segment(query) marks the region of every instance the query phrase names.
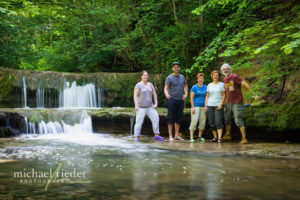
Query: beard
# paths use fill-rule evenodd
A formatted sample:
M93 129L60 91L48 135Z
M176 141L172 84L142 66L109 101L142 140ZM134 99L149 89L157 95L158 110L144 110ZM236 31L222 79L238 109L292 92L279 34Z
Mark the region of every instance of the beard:
M222 72L222 73L224 76L228 76L231 72L226 73Z

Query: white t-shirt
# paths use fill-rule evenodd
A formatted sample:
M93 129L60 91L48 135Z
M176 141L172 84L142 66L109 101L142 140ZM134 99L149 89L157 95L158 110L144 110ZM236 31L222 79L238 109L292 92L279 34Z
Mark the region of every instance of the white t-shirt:
M209 98L208 96L207 106L219 106L221 102L223 97L221 93L225 91L225 84L222 82L218 82L217 84L211 83L208 84L207 88L207 92L209 92Z

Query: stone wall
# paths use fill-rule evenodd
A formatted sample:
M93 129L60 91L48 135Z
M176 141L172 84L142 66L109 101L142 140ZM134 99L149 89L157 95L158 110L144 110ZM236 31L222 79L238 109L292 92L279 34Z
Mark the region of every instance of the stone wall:
M93 83L97 87L103 88L104 92L104 106L107 107L117 106L126 107L133 106L133 92L135 84L140 80L140 73L85 73L64 73L44 71L43 72L24 70L1 69L0 76L0 107L8 107L12 108L17 107L21 107L21 96L23 84L23 76L26 79L28 102L30 108L36 97L36 90L40 87L44 88L47 91L56 90L56 97L63 88L65 82L70 81L68 82L76 81L78 85L83 85L86 83ZM149 81L152 82L157 92L159 99L164 99L163 97L164 77L159 74L154 75L150 74Z
M28 98L29 104L34 99L37 88L42 86L46 89L58 92L63 88L64 81L72 81L76 80L78 84L93 83L97 86L103 88L104 92L104 107L129 107L133 108L133 90L135 85L140 79L140 73L92 73L88 74L70 73L46 72L42 72L23 70L1 69L0 76L0 108L9 107L21 107L20 102L21 100L22 80L25 76L28 90ZM245 95L248 91L243 91L245 97L245 104L251 102L252 106L245 109L246 122L248 127L256 127L268 131L295 131L300 130L300 84L299 86L300 73L296 72L286 77L278 86L279 90L271 96L265 97L259 102L254 102ZM166 107L166 100L163 93L164 82L166 75L158 74L154 75L150 74L150 80L154 85L158 94L159 102L159 107ZM253 83L258 77L255 76L257 68L247 68L235 72L243 77L246 81ZM189 107L187 100L186 107ZM193 85L190 82L189 86ZM278 96L281 99L278 101Z

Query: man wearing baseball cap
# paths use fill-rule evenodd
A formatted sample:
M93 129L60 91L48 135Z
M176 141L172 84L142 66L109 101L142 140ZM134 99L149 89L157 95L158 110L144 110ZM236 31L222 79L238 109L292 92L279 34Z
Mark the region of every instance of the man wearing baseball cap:
M175 61L172 65L172 69L174 73L170 75L166 78L164 90L165 95L168 100L168 116L167 114L168 125L169 139L170 141L179 140L184 140L179 135L180 124L182 123L183 115L184 104L184 100L187 98L188 92L188 86L186 81L184 77L180 72L180 63L176 62ZM175 125L175 134L174 139L172 133L174 123Z

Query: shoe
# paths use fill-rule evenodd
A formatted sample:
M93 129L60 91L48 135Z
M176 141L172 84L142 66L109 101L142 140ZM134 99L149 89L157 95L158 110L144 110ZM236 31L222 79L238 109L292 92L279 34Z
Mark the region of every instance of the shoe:
M194 139L190 139L190 142L194 142Z
M173 138L169 138L169 141L173 142L175 140Z
M248 143L247 139L242 139L239 144L248 144Z
M156 136L155 135L154 140L164 140L165 138L160 136Z
M201 141L205 141L205 138L201 137L198 137L198 140Z
M135 138L134 140L135 142L139 142L141 140L139 138Z
M217 143L218 141L218 143L222 143L222 139L218 139Z
M213 138L212 140L209 140L209 142L217 142L218 141L217 138Z
M225 134L222 139L225 140L231 140L232 138L230 134Z
M184 139L180 137L176 137L175 140L184 140Z

